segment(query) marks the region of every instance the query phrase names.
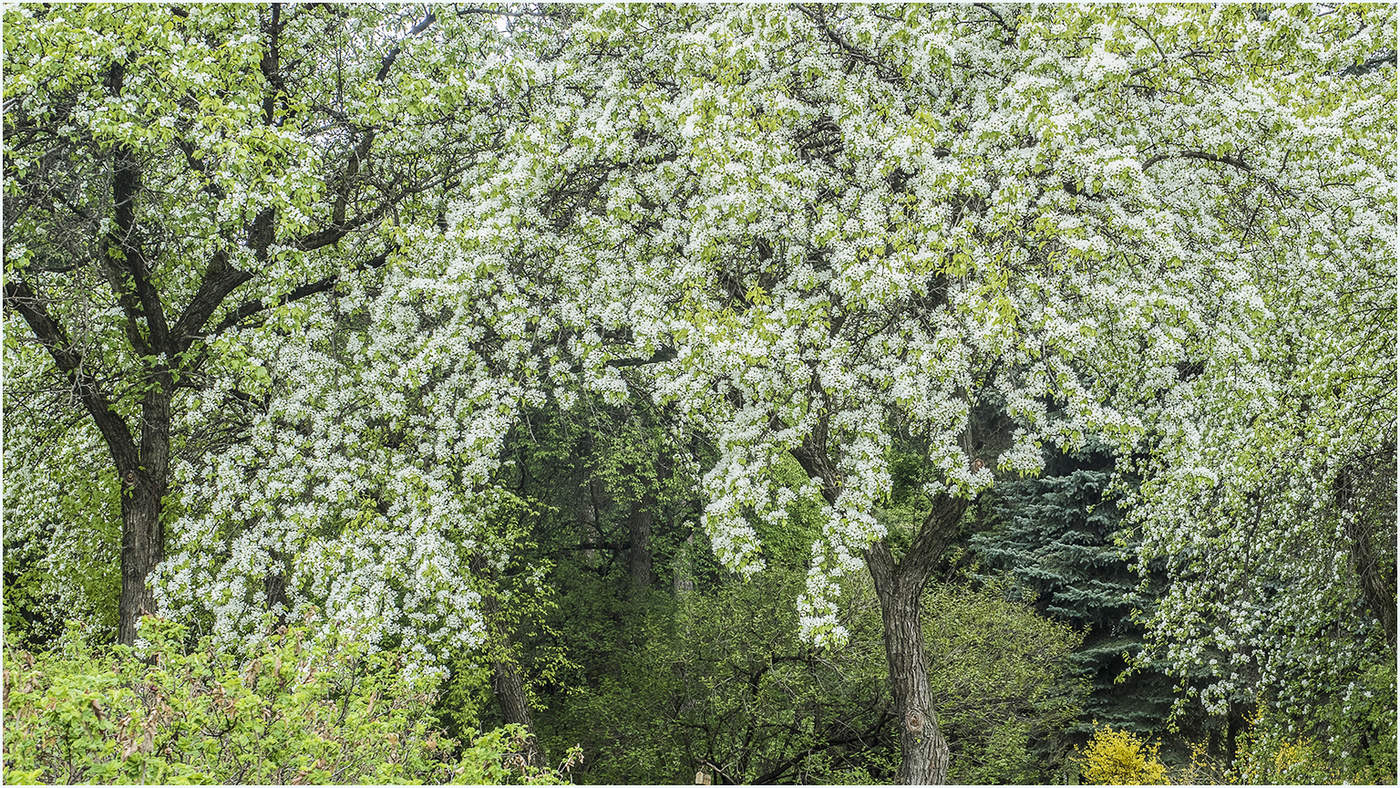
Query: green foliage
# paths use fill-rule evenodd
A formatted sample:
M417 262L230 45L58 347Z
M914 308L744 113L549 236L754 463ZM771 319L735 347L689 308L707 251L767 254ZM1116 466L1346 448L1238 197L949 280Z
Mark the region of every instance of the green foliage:
M695 591L673 600L661 594L612 612L621 626L592 635L604 639L592 648L611 650L611 660L581 660L592 667L550 705L555 712L540 721L543 736L556 747L579 742L590 756L576 776L586 782L690 782L702 768L723 782L870 782L888 766L887 720L879 713L883 695L883 653L853 644L837 652L819 653L798 643L793 606L773 603L800 583L800 574L791 571L766 574L748 582L727 584L711 592ZM878 629L861 641L864 647L878 636Z
M1023 783L1043 781L1065 770L1069 744L1065 734L1079 714L1087 686L1074 673L1070 658L1082 638L1071 627L1044 619L1024 604L1008 601L995 589L973 590L951 585L936 585L925 593L924 633L933 697L944 699L938 715L953 754L948 781L962 783ZM880 648L878 636L869 648Z
M56 642L72 620L90 637L110 639L116 631L120 570L121 522L116 471L100 460L100 437L90 424L68 420L36 420L36 412L62 413L68 394L47 392L38 397L26 396L24 367L31 362L15 337L20 333L8 324L5 337L5 389L0 406L4 415L4 629L11 641L29 649L44 649Z
M1235 781L1245 784L1338 784L1344 781L1343 775L1327 757L1323 748L1314 738L1287 734L1265 710L1259 710L1241 739L1235 762Z
M1158 756L1160 745L1156 743L1149 744L1131 733L1109 727L1098 728L1088 743L1078 751L1074 760L1079 765L1084 783L1116 785L1159 785L1168 784L1166 768Z
M146 618L138 652L125 647L89 651L73 645L43 654L6 650L4 777L9 783L363 783L445 783L558 782L558 772L522 768L517 754L524 731L505 728L474 737L468 745L444 736L432 714L433 685L405 677L400 660L391 652L370 652L350 642L316 643L300 628L272 635L245 661L215 652L207 639L186 648L181 626Z
M1242 783L1279 783L1283 784L1356 783L1394 784L1396 773L1396 672L1394 662L1380 662L1364 668L1344 691L1337 693L1333 700L1304 719L1288 715L1266 705L1257 710L1237 743L1232 778Z
M1337 752L1339 763L1351 782L1362 783L1394 784L1397 776L1397 677L1393 651L1387 653L1381 648L1381 659L1364 667L1350 687L1338 695L1323 710L1322 717L1329 723L1330 739L1329 752Z
M557 694L539 721L546 745L554 749L578 742L590 756L575 776L584 782L689 782L702 769L721 782L869 783L891 781L899 762L878 609L867 581L848 582L841 602L850 641L839 649L814 649L798 640L795 608L774 600L790 599L803 581L802 567L775 567L750 579L672 598L656 593L644 604L609 611L617 626L590 627L593 618L572 607L578 626L564 625L572 643L603 637L592 649L609 649L610 660L577 659L593 668L576 676L578 682ZM1076 633L994 593L942 586L930 590L926 602L925 634L935 698L946 699L937 714L953 749L952 782L1033 782L1063 766L1068 745L1057 732L1077 716L1082 686L1068 674L1067 656L1079 641ZM572 597L562 602L568 616Z

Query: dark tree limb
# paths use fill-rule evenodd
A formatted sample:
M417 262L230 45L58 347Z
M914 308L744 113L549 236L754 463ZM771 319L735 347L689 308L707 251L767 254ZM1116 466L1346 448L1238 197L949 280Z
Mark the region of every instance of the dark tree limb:
M375 77L376 81L383 82L398 57L401 53L404 41L393 47L381 60L381 66ZM425 17L411 28L404 40L405 41L421 33L436 22L437 18L434 12L430 11Z
M1161 162L1169 160L1192 159L1225 164L1247 172L1253 172L1253 167L1239 158L1226 155L1217 155L1202 151L1188 150L1171 153L1158 154L1151 157L1142 164L1143 171Z
M1384 67L1396 67L1397 52L1392 50L1369 58L1361 63L1350 66L1342 71L1342 75L1353 76L1366 74Z
M109 265L131 277L131 283L149 334L149 345L140 337L139 330L128 329L128 333L139 352L164 351L168 346L168 330L163 305L150 280L148 263L136 229L136 201L141 188L141 171L134 152L127 145L119 144L113 149L113 176L112 185L114 230L109 235ZM106 87L113 96L119 96L124 82L124 65L116 62L109 70ZM112 285L129 318L133 317L128 299L124 298L124 287L120 276L114 276Z
M677 356L677 351L671 347L662 347L653 352L649 357L629 357L609 360L604 364L616 368L623 368L643 366L674 360Z
M242 303L222 319L211 333L218 334L257 314L273 308L298 301L331 290L342 278L344 273L338 272L298 286L283 296L267 301L256 299ZM387 251L355 266L355 272L380 268L386 263L391 252Z
M252 274L229 265L226 252L221 251L216 254L206 270L196 293L174 327L173 347L177 354L189 349L196 338L201 335L208 320L232 291L252 278Z
M68 378L75 392L103 436L119 470L125 472L139 465L136 445L128 426L113 409L109 398L92 376L83 369L83 357L73 346L64 329L49 313L45 300L38 294L19 276L9 273L4 284L5 304L19 313L29 326L61 372Z

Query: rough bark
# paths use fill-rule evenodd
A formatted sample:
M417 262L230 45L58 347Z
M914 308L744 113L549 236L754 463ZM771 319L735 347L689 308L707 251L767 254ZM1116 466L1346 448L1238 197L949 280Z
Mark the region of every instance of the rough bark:
M957 538L959 521L970 501L941 494L934 500L924 521L920 524L906 553L897 561L885 540L874 543L865 555L881 608L888 674L895 703L896 720L900 724L901 764L896 777L901 784L941 784L946 782L950 751L938 724L928 678L928 668L922 632L922 594L930 573L951 542ZM824 419L803 444L792 451L810 478L820 481L827 501L834 503L839 493L839 478L826 452L826 427ZM999 421L976 417L964 440L970 455L975 457L995 451L1003 430Z
M1361 518L1357 517L1347 522L1346 527L1351 563L1358 576L1363 598L1368 608L1378 621L1389 644L1394 646L1397 640L1396 599L1396 584L1394 564L1382 561L1373 547L1374 538Z
M652 584L652 568L653 564L650 539L653 523L653 515L650 508L652 502L650 494L633 506L628 522L629 540L628 566L632 592L636 594L649 589Z
M938 723L928 676L929 669L922 630L922 595L930 573L957 532L958 521L968 504L967 500L940 496L934 503L905 554L897 562L885 541L876 542L866 553L866 562L874 583L881 610L888 673L895 705L896 720L900 727L901 764L896 777L901 784L942 784L946 782L949 763L949 748Z
M163 366L154 370L151 392L144 398L138 465L121 469L122 489L121 507L123 519L122 550L122 583L118 611L118 642L128 644L135 642L140 616L155 612L154 597L147 578L163 558L164 540L162 517L162 501L169 484L169 442L171 418L170 374Z
M1396 605L1397 596L1396 567L1393 555L1386 556L1386 547L1395 542L1396 504L1396 453L1393 441L1388 441L1371 454L1353 459L1336 480L1336 506L1342 514L1350 562L1357 577L1362 598L1380 625L1389 644L1395 645L1397 628Z
M938 724L929 682L922 628L922 584L901 580L896 571L877 586L884 631L884 642L890 681L895 704L895 719L899 727L901 758L897 779L900 784L941 784L945 783L949 762L949 748ZM880 573L872 564L872 576Z
M481 595L482 612L492 639L492 689L505 723L522 725L527 731L522 755L529 764L541 766L544 762L544 757L537 740L522 676L514 659L513 638L509 627L502 615L499 600L492 591ZM485 563L475 560L470 564L473 572L483 572Z
M160 518L160 499L164 492L165 479L155 480L137 472L130 472L123 481L124 488L121 503L123 522L121 560L121 573L122 581L119 600L118 641L123 644L133 644L136 638L139 620L142 615L155 612L154 597L146 579L163 557L163 536Z
M602 486L597 480L590 477L586 482L584 488L585 495L580 498L579 521L582 527L582 543L588 545L582 552L584 563L590 567L598 567L602 562L598 550L592 546L600 544L604 541L600 524L603 494Z
M695 587L693 559L694 547L694 532L692 531L682 544L673 562L673 593L678 597L693 592Z
M521 675L514 661L509 659L501 659L493 662L492 686L506 723L522 725L529 734L525 737L523 757L530 765L543 765L544 757L535 736L533 722Z

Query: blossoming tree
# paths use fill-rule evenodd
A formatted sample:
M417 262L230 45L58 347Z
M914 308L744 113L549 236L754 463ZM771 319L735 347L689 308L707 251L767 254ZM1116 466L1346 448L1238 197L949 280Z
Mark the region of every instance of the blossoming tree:
M237 330L283 307L326 293L351 274L380 267L398 246L391 227L441 212L443 195L490 145L498 127L491 119L512 88L495 16L367 7L91 6L16 6L5 11L5 303L8 334L26 334L47 359L15 346L37 387L66 391L95 427L118 482L122 525L119 638L130 643L141 611L155 612L148 576L164 555L164 517L173 456L202 450L199 442L219 432L219 418L187 424L201 390L212 380L256 377L261 367L238 349ZM43 523L45 495L11 499L35 504L19 521Z
M842 576L865 568L879 600L906 782L942 782L949 762L920 628L926 582L962 535L963 513L978 494L1011 475L1039 472L1046 443L1076 448L1092 436L1147 459L1140 503L1149 549L1172 555L1179 584L1158 622L1168 640L1250 617L1221 615L1215 588L1262 600L1268 590L1248 582L1252 551L1309 537L1285 526L1298 501L1319 507L1376 476L1348 474L1347 456L1393 453L1394 333L1369 316L1394 316L1393 8L1036 7L985 5L948 7L597 8L537 11L444 8L412 19L393 9L83 7L6 12L6 327L28 326L27 381L57 380L80 401L115 467L123 522L121 640L155 599L147 578L166 555L162 513L177 517L175 548L160 570L162 606L207 620L229 641L252 633L262 613L318 604L378 642L404 644L426 668L476 640L483 627L473 575L491 572L487 512L503 500L491 482L505 434L522 405L573 408L581 392L615 401L646 395L680 428L707 434L719 451L703 474L704 524L719 559L741 574L764 568L755 520L779 526L799 498L824 514L798 610L802 635L820 645L845 638L834 594ZM1278 505L1270 468L1301 447L1324 481ZM1318 566L1347 573L1384 602L1385 578L1295 552L1272 577L1319 579ZM1345 495L1328 527L1375 548L1374 523ZM1288 654L1269 645L1303 630L1243 629L1261 674ZM1238 517L1268 496L1270 538L1259 540ZM1344 604L1283 593L1314 620ZM795 457L808 479L793 489L775 471L782 455ZM914 478L891 473L895 453L922 459ZM1193 580L1202 564L1231 582L1211 587ZM237 412L237 439L208 433ZM1351 378L1367 362L1380 372L1359 390ZM1205 650L1174 651L1181 664L1200 663Z
M1270 334L1278 244L1312 206L1361 200L1353 212L1333 214L1333 236L1375 273L1394 253L1374 230L1394 220L1376 160L1335 142L1317 116L1331 105L1317 87L1365 66L1387 45L1385 11L1325 13L1295 7L1262 14L1243 8L1081 9L967 6L840 9L808 8L596 12L568 30L571 68L514 148L521 243L555 261L552 321L571 337L549 371L559 385L578 378L605 391L642 385L686 422L715 436L721 456L705 476L705 525L720 559L742 573L763 568L752 519L780 520L796 497L815 499L827 514L800 605L803 632L818 643L843 638L831 592L838 577L863 565L876 582L902 745L901 780L936 783L946 772L948 750L935 719L919 625L922 591L973 497L1007 474L1036 473L1046 441L1074 447L1094 433L1129 450L1176 419L1178 390L1226 378ZM927 460L921 518L899 523L881 507L893 492L888 458L893 447L918 450ZM1337 115L1383 129L1394 99L1373 81L1349 88L1367 102ZM771 469L784 451L798 458L811 482L798 490L776 485ZM1315 265L1336 244L1293 249Z
M1353 679L1365 663L1393 661L1395 637L1395 475L1396 389L1395 20L1393 7L1357 7L1319 13L1295 8L1271 33L1288 44L1287 57L1269 72L1270 81L1287 81L1287 96L1262 103L1279 134L1275 145L1252 144L1247 189L1234 198L1247 223L1216 243L1217 255L1249 256L1248 272L1265 305L1254 320L1225 322L1209 335L1200 374L1176 387L1155 411L1152 449L1134 471L1145 481L1129 498L1132 516L1146 539L1140 560L1161 562L1171 582L1152 619L1158 654L1183 675L1192 670L1208 678L1198 698L1212 712L1261 699L1300 722L1337 697L1352 711L1364 692Z

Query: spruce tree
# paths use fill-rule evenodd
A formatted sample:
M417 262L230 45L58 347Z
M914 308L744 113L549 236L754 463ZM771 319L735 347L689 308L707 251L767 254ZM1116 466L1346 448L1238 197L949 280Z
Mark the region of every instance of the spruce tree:
M1141 578L1130 568L1131 545L1121 540L1120 514L1114 499L1106 493L1113 471L1113 456L1091 452L1050 457L1045 476L1005 483L986 495L976 511L982 530L970 539L970 552L977 562L980 581L989 583L1009 575L1011 594L1030 600L1041 614L1086 630L1084 641L1071 657L1079 673L1093 686L1075 731L1089 736L1095 722L1147 735L1160 735L1173 701L1169 678L1148 668L1125 673L1143 647L1143 629L1134 613L1152 604L1151 591L1140 588Z

